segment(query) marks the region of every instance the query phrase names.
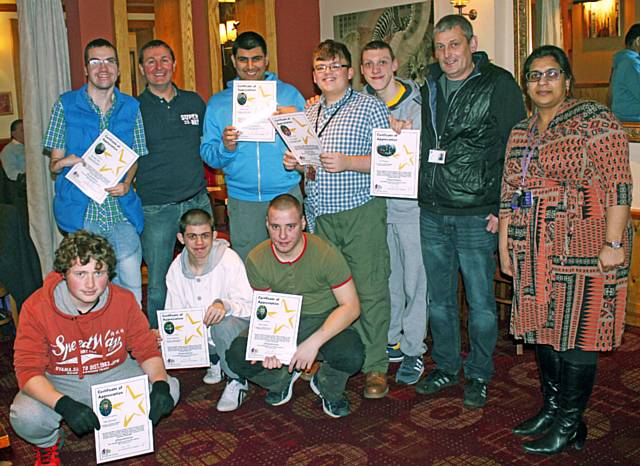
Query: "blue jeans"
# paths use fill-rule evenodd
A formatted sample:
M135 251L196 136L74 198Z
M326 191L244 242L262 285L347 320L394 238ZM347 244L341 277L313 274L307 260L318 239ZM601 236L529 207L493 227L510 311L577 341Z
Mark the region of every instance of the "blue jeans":
M113 247L116 257L116 276L112 282L131 291L134 295L137 302L141 304L142 295L141 270L142 253L140 239L134 227L130 222L126 221L116 223L109 229L104 229L95 221L84 221L84 229L88 231L105 237Z
M460 334L460 320L457 303L458 269L462 272L469 309L468 331L471 350L464 363L464 377L490 381L494 370L492 357L497 338L497 318L493 282L496 264L495 253L497 242L497 235L486 231L485 215L471 216L454 216L434 214L421 209L421 247L426 272L430 315L429 320L433 343L432 356L437 368L451 374L457 374L462 365Z
M211 214L211 206L209 197L205 189L192 198L184 202L178 203L143 206L145 227L141 236L143 256L148 269L147 314L151 328L158 328L156 311L164 309L167 289L165 279L169 268L174 258L174 249L179 229L179 221L182 215L188 211L196 208L204 210Z

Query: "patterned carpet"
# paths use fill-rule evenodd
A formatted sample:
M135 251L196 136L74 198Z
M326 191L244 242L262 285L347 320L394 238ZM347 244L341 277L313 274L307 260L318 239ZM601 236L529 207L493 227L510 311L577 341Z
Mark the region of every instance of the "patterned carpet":
M502 334L495 354L496 376L489 388L489 404L482 410L467 410L462 407L462 385L431 397L416 395L413 388L392 384L390 396L380 401L365 400L360 396L365 379L361 374L351 380L347 390L353 413L345 419L335 420L324 415L318 400L304 381L296 381L292 402L273 409L263 402L264 391L254 386L242 407L234 413L217 413L215 403L224 385L207 386L201 383L203 370L177 371L182 384L182 400L171 417L163 420L155 431L156 450L154 454L114 464L141 465L167 464L172 465L444 465L483 466L525 464L550 465L640 465L640 329L629 328L620 351L601 358L597 382L586 417L590 436L584 449L548 458L525 455L520 447L520 439L510 433L510 428L526 417L536 412L539 406L537 373L532 351L527 349L524 356L517 356L510 340ZM17 389L11 369L11 342L2 341L0 348L0 422L8 427L8 407ZM67 440L62 453L63 465L83 465L96 463L91 435L79 439L67 429ZM10 431L12 446L0 451L0 462L9 461L16 465L31 465L35 459L31 448ZM433 367L427 356L427 371Z

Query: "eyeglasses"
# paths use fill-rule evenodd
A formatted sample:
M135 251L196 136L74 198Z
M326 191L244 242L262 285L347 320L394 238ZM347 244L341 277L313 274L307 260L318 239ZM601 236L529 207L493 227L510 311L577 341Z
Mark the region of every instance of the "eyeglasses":
M385 68L389 66L391 62L388 60L382 59L384 60L377 61L379 62L366 61L362 63L363 68L368 69L372 69L376 67L379 68Z
M538 82L544 77L549 81L557 81L564 72L564 71L560 69L551 68L543 72L537 71L530 71L525 74L525 78L527 82Z
M99 67L101 65L112 66L116 66L118 63L116 58L114 57L110 57L105 59L93 58L89 59L87 63L88 65L89 66L95 68L95 67Z
M321 73L329 71L333 72L337 72L338 71L342 68L349 68L350 66L351 65L336 63L325 65L327 64L317 64L313 66L313 69L317 72Z

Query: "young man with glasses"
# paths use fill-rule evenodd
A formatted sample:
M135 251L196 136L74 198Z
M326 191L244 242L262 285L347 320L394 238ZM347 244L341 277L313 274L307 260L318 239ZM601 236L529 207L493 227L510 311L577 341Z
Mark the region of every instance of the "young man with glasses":
M169 269L166 279L167 292L165 309L206 308L204 322L208 326L212 345L213 368L227 376L228 382L217 404L217 410L222 412L233 411L240 406L248 389L248 383L229 368L225 354L231 343L240 333L248 329L252 302L252 293L243 262L236 252L230 249L226 241L217 239L211 215L202 209L192 209L183 214L179 222L178 240L185 248L174 260Z
M114 248L117 260L115 283L133 292L137 301L141 304L141 274L140 269L142 257L140 235L143 229L143 215L140 200L131 185L137 169L136 162L114 187L106 189L108 196L102 204L94 202L64 176L73 166L82 162L81 157L103 130L107 128L140 156L145 156L147 152L143 123L137 100L120 92L115 86L119 73L117 51L107 39L95 39L87 44L84 51L84 67L88 82L79 89L62 94L53 106L48 129L43 142L44 149L51 153L50 170L56 176L53 206L54 214L58 227L67 234L82 229L105 236Z
M270 200L283 193L290 193L302 200L299 184L301 178L297 172L286 171L282 165L282 156L287 147L277 134L273 142L238 141L239 130L232 126L232 114L233 80L226 89L212 96L207 106L204 131L201 147L202 158L210 167L223 169L229 197L228 204L231 244L244 261L252 248L268 237L263 221ZM277 79L276 75L267 71L269 62L265 40L256 32L244 32L238 36L233 46L232 62L236 70L238 80L268 80L277 82L277 105L280 111L301 111L305 104L304 98L294 87Z
M362 371L366 374L364 396L371 399L383 398L388 392L387 374L388 362L386 351L390 314L388 281L389 275L389 254L386 239L386 204L384 199L374 198L369 194L370 176L370 158L373 128L389 128L389 115L385 104L378 99L352 89L350 82L353 76L350 53L345 45L330 39L319 44L313 52L313 79L322 92L321 100L306 110L307 116L319 137L325 151L321 156L321 167L307 166L305 170L305 208L309 229L337 246L345 256L352 272L361 304L361 315L354 325L359 333L365 348L365 359ZM287 152L283 161L287 169L303 171L291 154Z

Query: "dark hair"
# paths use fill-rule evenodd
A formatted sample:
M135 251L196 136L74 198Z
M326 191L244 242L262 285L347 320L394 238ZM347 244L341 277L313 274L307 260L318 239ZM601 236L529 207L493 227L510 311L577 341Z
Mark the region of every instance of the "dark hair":
M106 39L102 38L98 38L91 41L85 46L84 53L84 62L87 66L89 59L89 50L95 48L104 47L108 47L113 49L116 61L118 64L118 59L117 50L111 42Z
M192 209L183 214L180 219L179 228L180 233L184 234L187 226L191 225L192 226L209 225L213 231L215 230L214 223L211 215L206 211L201 209Z
M473 34L473 28L471 23L467 19L460 15L456 14L452 14L443 17L437 22L434 29L434 33L440 33L451 30L457 26L460 27L465 36L468 42L472 40Z
M640 37L640 23L635 23L637 24L632 25L628 31L625 37L625 45L628 49L632 47L635 40L639 37Z
M300 202L297 198L290 194L283 194L276 197L269 202L268 210L273 209L282 211L283 210L294 209L298 211L300 217L304 216L303 215L303 210L302 206Z
M392 60L396 59L395 58L394 52L389 44L381 40L375 40L370 42L365 45L361 52L361 62L364 52L371 50L385 50L389 51Z
M143 66L143 56L145 51L150 48L163 47L167 49L170 53L172 61L175 62L175 56L173 51L171 47L167 43L162 40L158 39L154 39L149 41L142 46L139 52L139 64Z
M544 45L535 49L527 58L524 64L523 71L523 82L526 82L526 78L524 78L529 71L534 60L546 57L552 57L557 62L565 76L565 79L570 79L570 85L568 90L570 95L573 82L573 76L569 59L564 51L558 47L553 45Z
M264 55L267 56L267 47L266 42L263 37L259 34L255 32L251 31L247 31L240 34L234 42L232 48L232 53L234 57L237 56L238 49L249 50L257 47L261 48Z
M53 268L57 272L64 274L79 261L81 265L86 265L93 258L96 262L96 269L101 270L103 266L107 267L110 281L115 277L116 257L114 250L108 240L101 236L84 230L81 230L67 235L62 241L55 253Z
M352 64L351 55L345 44L329 39L317 45L313 52L313 61L320 60L330 60L336 57L340 59L344 59L350 68Z
M16 131L19 125L23 124L23 120L21 119L17 119L12 122L10 126L10 133L12 133Z

